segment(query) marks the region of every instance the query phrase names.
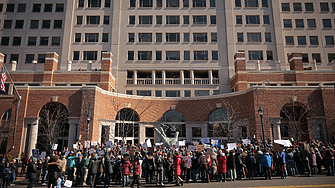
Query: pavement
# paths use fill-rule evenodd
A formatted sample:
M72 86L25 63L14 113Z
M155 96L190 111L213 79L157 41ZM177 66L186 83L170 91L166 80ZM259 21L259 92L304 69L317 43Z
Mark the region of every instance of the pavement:
M327 176L325 174L321 175L317 175L307 176L302 175L294 176L290 176L286 179L280 179L280 177L275 177L271 180L266 180L262 177L257 177L253 180L245 179L233 181L221 182L216 182L216 181L209 183L184 183L184 188L220 188L224 187L240 188L244 187L245 188L252 188L256 187L269 188L307 188L311 187L326 188L332 187L335 188L335 176ZM13 188L23 188L27 187L28 181L23 178L25 177L18 177L16 184ZM141 182L142 187L159 187L155 184L144 184L144 180L142 177ZM174 184L166 184L162 187L175 187ZM34 187L47 187L40 184L35 184ZM111 187L121 187L121 185L117 185L111 184ZM103 187L103 185L99 185L96 187Z

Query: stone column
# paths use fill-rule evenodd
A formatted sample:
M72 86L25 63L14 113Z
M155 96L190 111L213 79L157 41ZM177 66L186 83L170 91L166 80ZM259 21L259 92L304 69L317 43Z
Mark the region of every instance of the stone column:
M134 84L137 84L137 70L134 70L133 78L134 76L133 80L134 78Z
M192 125L188 124L184 125L186 126L186 140L192 140L193 138L193 136L192 133L193 135L192 130Z
M181 84L184 84L184 70L180 70L180 78Z
M139 124L139 132L138 136L139 136L138 141L140 144L143 140L144 143L146 138L145 135L146 127L143 125Z
M152 70L152 84L155 84L156 72L156 70Z
M191 84L194 84L194 70L190 70Z
M272 133L273 137L272 140L281 140L280 123L281 125L281 117L269 117L269 122L272 126L273 125Z
M109 127L109 134L108 139L110 142L111 140L113 144L114 143L115 137L115 123L112 123Z
M260 60L256 60L258 61L255 61L255 67L256 71L260 71Z
M280 60L276 60L278 61L275 61L276 66L276 70L280 71L281 69Z
M74 144L75 144L77 137L76 139L77 131L77 126L79 125L75 124L70 124L69 132L68 143L68 148L70 149L73 145Z
M32 149L36 149L37 140L38 134L38 127L39 117L36 117L31 124L30 131L30 136L29 136L30 138L28 142L29 142L28 147L28 155L29 157L32 156Z
M36 71L37 62L38 61L34 60L32 62L32 71Z
M12 63L11 67L11 71L16 71L17 63L18 62L13 60L11 63Z
M311 63L311 69L313 70L317 70L317 64L315 58Z
M166 70L162 70L162 84L165 85L166 83Z
M88 61L87 66L87 71L92 71L92 61Z
M213 79L212 70L208 70L209 80L209 84L212 85L213 83Z
M72 69L72 61L68 61L67 66L67 71L71 71Z

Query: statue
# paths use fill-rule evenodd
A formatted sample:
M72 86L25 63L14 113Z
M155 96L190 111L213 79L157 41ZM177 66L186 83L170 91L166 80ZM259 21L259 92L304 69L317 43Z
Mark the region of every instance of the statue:
M165 132L162 127L158 128L160 129L154 128L154 130L158 135L162 141L164 146L168 148L171 145L169 144L171 140L172 144L175 144L178 140L179 132L176 132L174 136L175 137L170 138L166 136ZM163 126L165 125L163 124L162 124Z

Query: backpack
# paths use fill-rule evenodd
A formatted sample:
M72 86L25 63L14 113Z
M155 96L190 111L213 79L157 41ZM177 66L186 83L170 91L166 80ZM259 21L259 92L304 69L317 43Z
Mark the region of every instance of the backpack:
M327 151L327 155L331 158L334 157L334 153L330 147Z

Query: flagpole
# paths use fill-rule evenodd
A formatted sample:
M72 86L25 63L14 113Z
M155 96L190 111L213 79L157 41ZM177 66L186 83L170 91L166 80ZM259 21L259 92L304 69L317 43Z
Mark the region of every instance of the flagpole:
M14 88L18 96L18 99L21 100L21 97L18 92L12 79L7 68L6 67L4 63L2 63L2 65L5 69L5 71L8 75L9 79L10 78L12 85L13 83L13 88Z

